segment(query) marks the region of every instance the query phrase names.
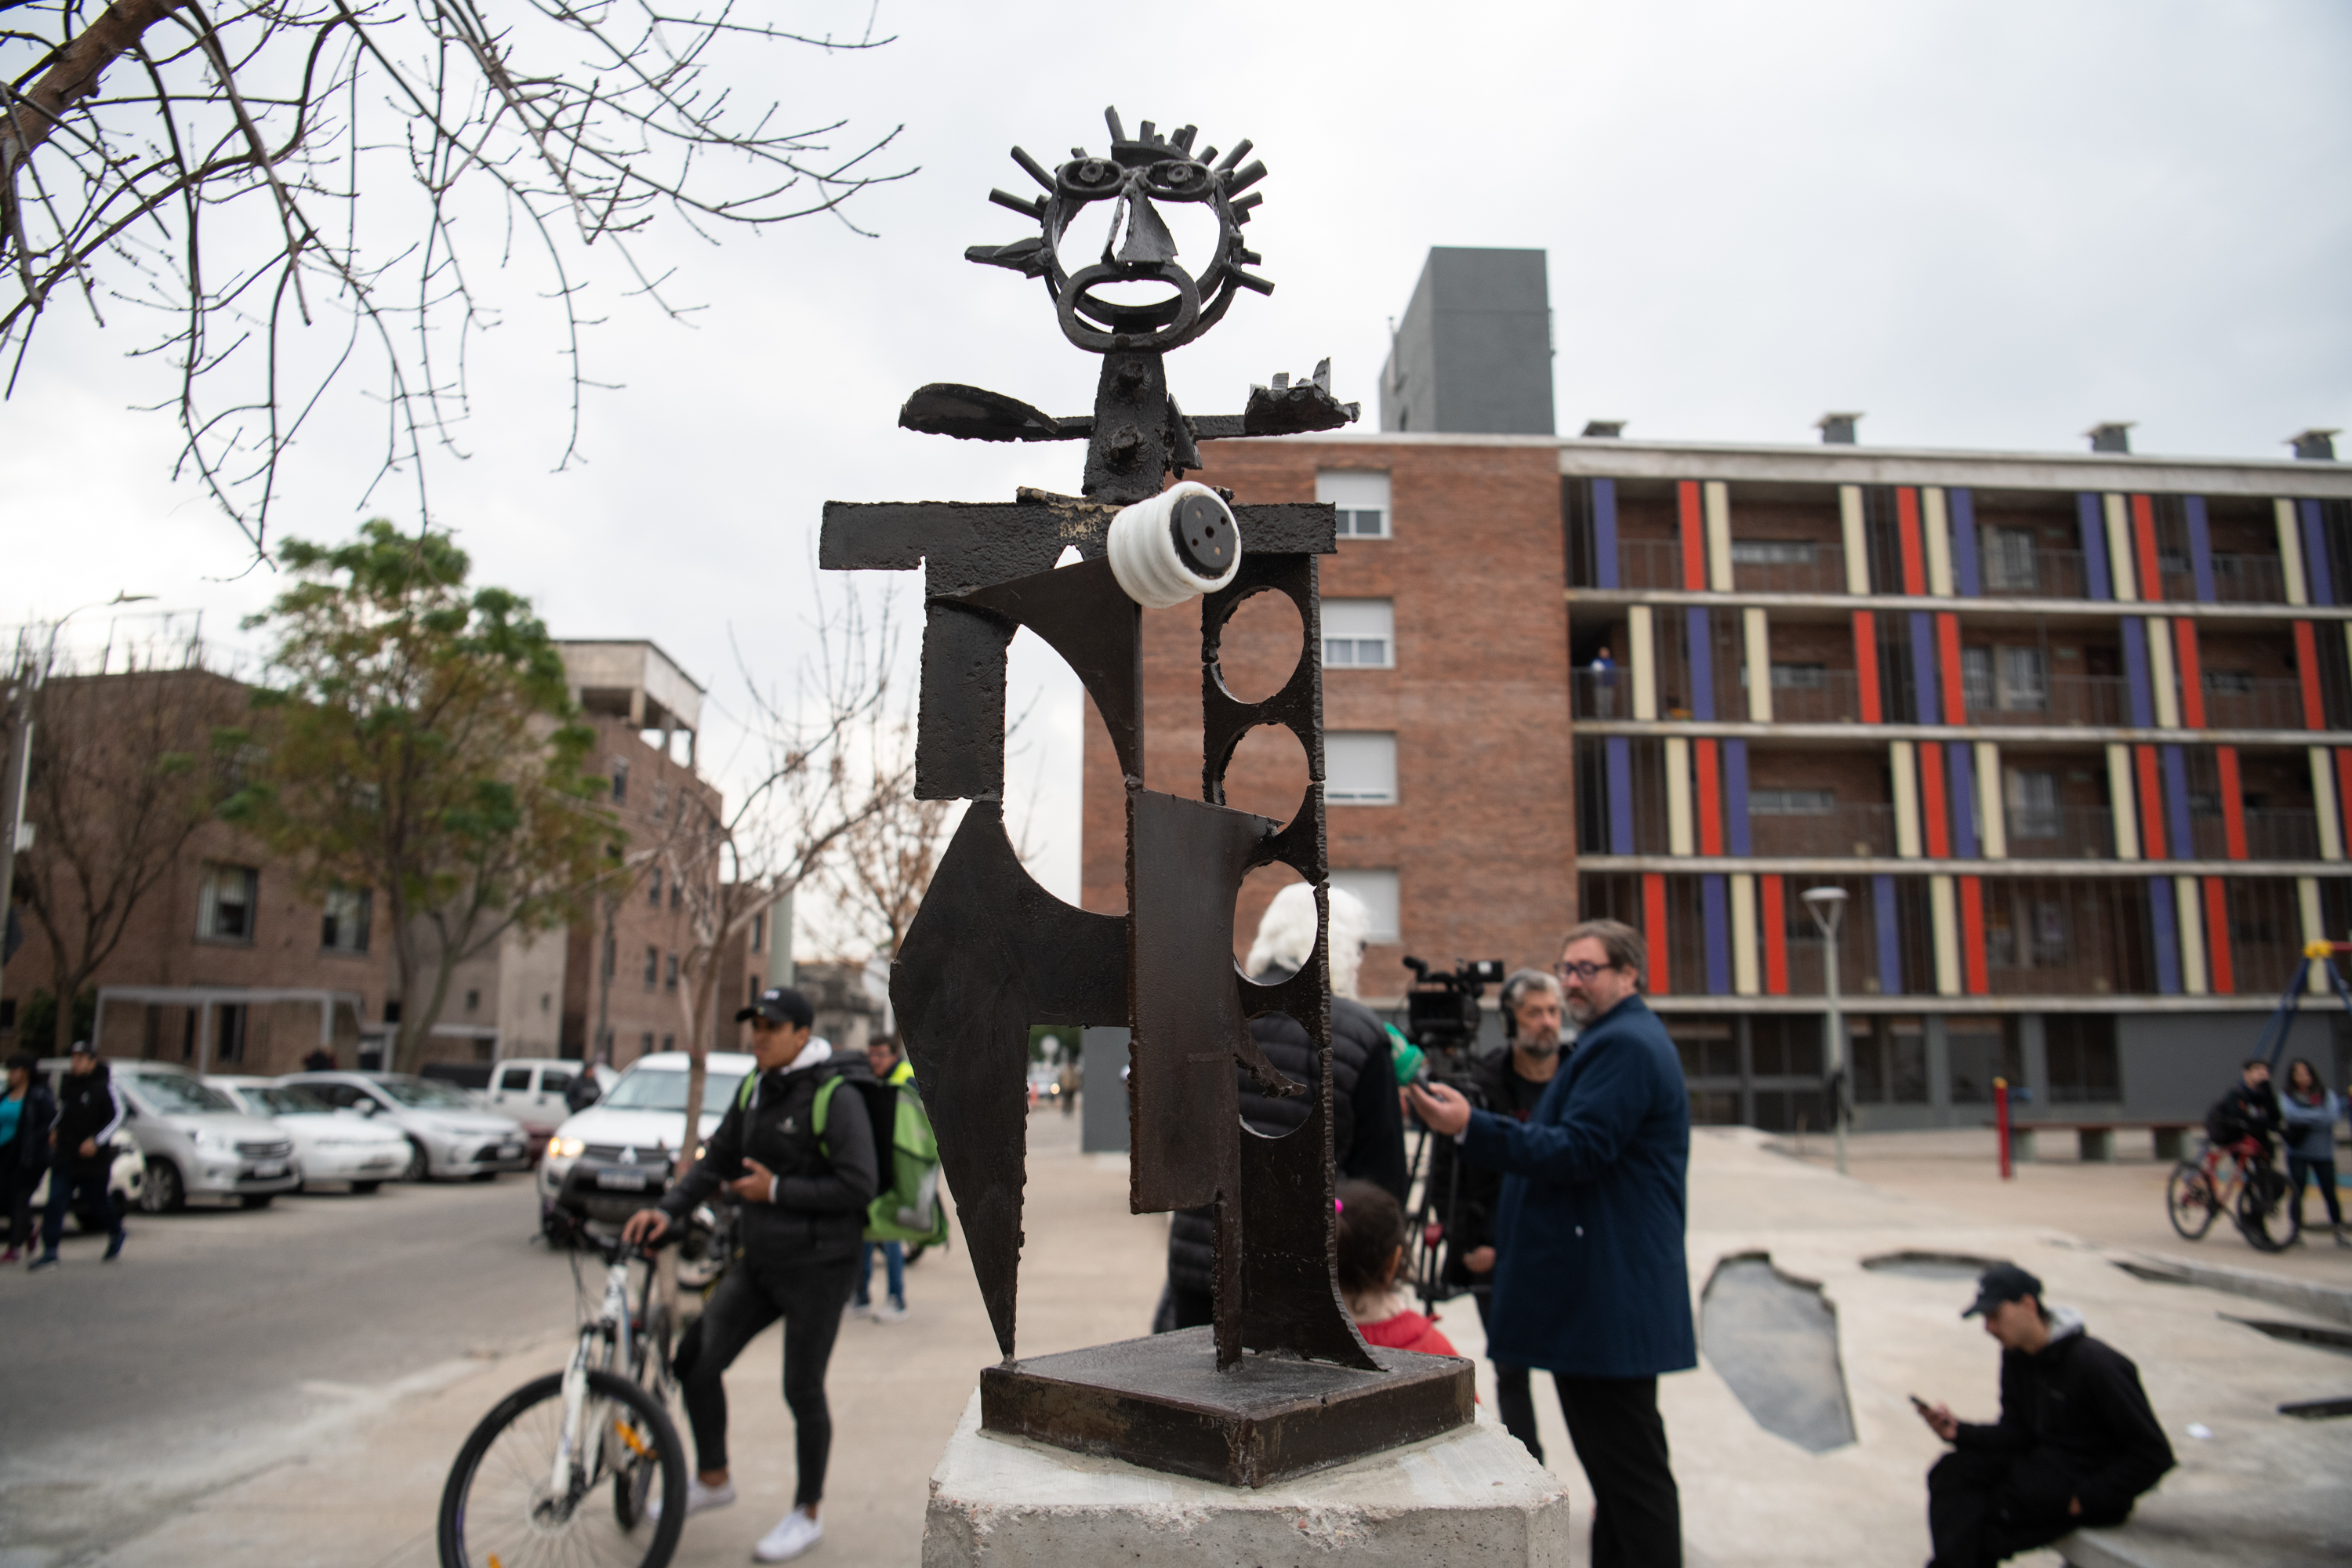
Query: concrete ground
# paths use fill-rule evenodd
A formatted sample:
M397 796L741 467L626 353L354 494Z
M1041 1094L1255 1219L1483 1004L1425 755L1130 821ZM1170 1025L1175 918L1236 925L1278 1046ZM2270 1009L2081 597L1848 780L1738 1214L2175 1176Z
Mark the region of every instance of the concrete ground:
M1870 1180L1843 1179L1738 1129L1702 1131L1694 1141L1689 1247L1696 1290L1723 1258L1764 1252L1783 1273L1818 1283L1833 1310L1857 1441L1817 1455L1765 1430L1711 1365L1661 1382L1694 1561L1732 1565L1923 1562L1923 1474L1941 1448L1908 1406L1910 1392L1983 1419L1995 1414L1997 1347L1959 1312L1968 1281L1865 1269L1864 1260L1907 1249L2013 1258L2046 1279L2053 1300L2083 1310L2093 1331L2134 1357L2182 1463L2141 1510L2152 1525L2234 1512L2233 1550L2153 1556L2147 1562L2338 1563L2352 1552L2352 1421L2299 1423L2275 1414L2283 1401L2352 1392L2352 1357L2266 1338L2219 1316L2292 1317L2282 1309L2200 1288L2147 1283L2113 1267L2104 1247L2153 1244L2132 1208L2145 1169L2044 1164L2010 1188L1985 1184L1964 1147L1948 1155L1871 1154ZM208 1562L426 1565L434 1562L433 1516L450 1460L471 1426L509 1388L562 1363L573 1318L568 1270L517 1240L520 1274L502 1284L470 1351L406 1372L341 1382L298 1423L261 1429L245 1416L215 1421L183 1403L143 1429L156 1465L212 1482L163 1495L129 1461L97 1469L44 1465L43 1441L9 1439L0 1468L0 1566L102 1563L111 1568ZM918 1561L928 1478L994 1346L960 1245L910 1271L906 1323L845 1323L830 1379L837 1433L823 1542L807 1562L910 1565ZM1040 1353L1139 1332L1161 1284L1165 1219L1127 1215L1124 1160L1077 1152L1075 1121L1049 1112L1032 1119L1020 1348ZM690 1521L679 1563L738 1563L791 1502L791 1426L779 1398L779 1335L755 1341L730 1374L740 1503ZM1581 1533L1591 1500L1542 1379L1538 1400L1551 1468L1568 1478ZM2200 1250L2250 1268L2325 1270L2332 1261L2315 1251L2265 1259L2218 1229ZM461 1294L472 1263L425 1255L401 1266ZM1444 1307L1442 1326L1467 1355L1481 1352L1477 1317L1465 1300ZM519 1184L460 1191L461 1199L512 1203L526 1226L531 1199ZM64 1513L93 1523L75 1540L19 1527ZM9 1432L23 1433L19 1382L0 1373ZM40 1359L48 1335L18 1333L15 1357ZM0 1299L12 1321L27 1283L11 1276Z

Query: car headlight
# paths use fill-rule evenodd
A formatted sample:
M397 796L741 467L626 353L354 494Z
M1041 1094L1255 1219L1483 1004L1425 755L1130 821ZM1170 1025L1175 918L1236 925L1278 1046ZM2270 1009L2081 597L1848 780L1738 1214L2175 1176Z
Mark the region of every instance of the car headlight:
M584 1152L584 1141L575 1137L550 1137L547 1148L548 1156L558 1158L577 1158Z
M225 1133L212 1130L201 1130L194 1134L193 1142L200 1153L219 1157L233 1156L236 1152L235 1141Z

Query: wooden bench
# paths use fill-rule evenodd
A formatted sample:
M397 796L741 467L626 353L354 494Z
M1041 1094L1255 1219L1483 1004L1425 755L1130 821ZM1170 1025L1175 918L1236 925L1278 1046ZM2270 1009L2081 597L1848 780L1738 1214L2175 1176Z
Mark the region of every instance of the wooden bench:
M2078 1139L2078 1158L2084 1163L2112 1163L2115 1156L2115 1135L2119 1130L2151 1132L2154 1155L2159 1161L2177 1161L2185 1155L2188 1135L2202 1127L2198 1121L2105 1120L2100 1121L2042 1121L2011 1123L2011 1158L2020 1163L2036 1161L2036 1133L2074 1131Z

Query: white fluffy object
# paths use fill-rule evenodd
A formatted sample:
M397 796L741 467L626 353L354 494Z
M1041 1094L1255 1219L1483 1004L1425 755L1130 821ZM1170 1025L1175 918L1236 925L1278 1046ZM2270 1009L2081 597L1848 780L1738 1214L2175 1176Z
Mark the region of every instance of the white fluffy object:
M1293 970L1303 967L1313 952L1318 928L1313 886L1298 882L1280 889L1264 913L1244 968L1253 976L1277 963ZM1335 886L1329 889L1330 925L1329 964L1333 994L1355 998L1361 957L1370 929L1369 913L1359 898Z

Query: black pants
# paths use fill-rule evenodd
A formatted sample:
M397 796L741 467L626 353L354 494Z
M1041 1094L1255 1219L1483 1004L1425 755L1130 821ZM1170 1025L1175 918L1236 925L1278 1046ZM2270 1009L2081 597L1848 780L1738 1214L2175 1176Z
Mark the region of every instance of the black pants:
M762 1266L747 1258L734 1265L713 1292L700 1320L698 1350L683 1382L682 1393L697 1449L699 1471L726 1469L728 1408L722 1376L745 1345L781 1316L784 1322L782 1392L795 1422L798 1482L794 1506L806 1507L821 1501L832 1432L824 1385L827 1365L857 1271L855 1253L836 1261Z
M2306 1179L2315 1176L2331 1224L2339 1225L2343 1222L2334 1159L2315 1160L2290 1154L2288 1161L2291 1196L2291 1224L2299 1230L2303 1224L2303 1201Z
M1529 1369L1493 1360L1496 1384L1497 1415L1507 1432L1522 1442L1538 1463L1542 1463L1545 1455L1539 1438ZM1490 1328L1490 1295L1479 1292L1474 1298L1483 1326Z
M90 1161L59 1159L51 1166L49 1194L42 1227L44 1252L56 1253L61 1241L66 1215L78 1203L84 1215L102 1217L111 1233L121 1235L124 1221L109 1186L111 1163L110 1152L103 1152L100 1158Z
M5 1205L7 1223L6 1247L19 1250L29 1246L34 1238L31 1199L39 1184L45 1168L39 1166L23 1167L17 1162L15 1144L0 1151L0 1205Z
M1665 1430L1656 1405L1656 1379L1578 1377L1554 1373L1572 1446L1597 1499L1590 1555L1591 1568L1678 1568L1682 1561L1678 1489L1672 1473Z
M2068 1514L2075 1483L2070 1468L2041 1453L2016 1454L1979 1450L1955 1450L1939 1460L1928 1473L1928 1521L1935 1554L1928 1568L1988 1568L2018 1552L2042 1546L2085 1524L2116 1522Z

